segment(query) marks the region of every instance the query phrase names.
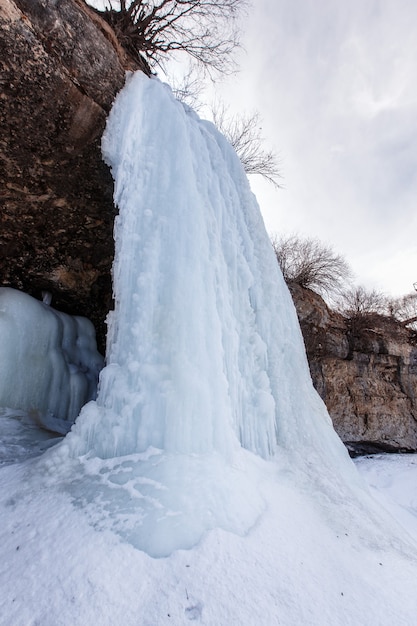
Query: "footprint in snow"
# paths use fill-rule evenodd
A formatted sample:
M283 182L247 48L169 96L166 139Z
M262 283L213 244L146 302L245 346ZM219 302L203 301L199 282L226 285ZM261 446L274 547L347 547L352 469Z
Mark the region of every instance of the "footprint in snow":
M185 614L187 618L191 621L195 621L200 619L201 618L202 610L202 605L199 601L197 604L186 608L185 610Z

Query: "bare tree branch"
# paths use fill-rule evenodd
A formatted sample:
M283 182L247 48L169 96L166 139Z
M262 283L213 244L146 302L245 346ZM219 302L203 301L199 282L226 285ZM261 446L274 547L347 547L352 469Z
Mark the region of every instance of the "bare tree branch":
M132 56L143 55L151 67L162 66L165 59L179 52L183 52L189 55L209 73L218 72L225 74L234 71L235 65L232 55L240 45L237 21L239 14L248 6L248 0L107 0L108 5L101 14L114 30L120 42Z
M417 293L410 293L398 298L390 299L388 302L388 308L389 314L402 324L404 326L411 326L416 329L417 315Z
M374 289L368 289L362 286L356 286L343 292L337 307L340 313L350 318L366 316L370 314L387 315L387 299L384 294Z
M256 174L260 175L277 187L282 186L277 182L281 176L279 170L277 154L271 150L266 150L263 145L264 141L261 131L261 119L258 112L243 116L235 115L229 115L228 110L224 104L215 103L212 107L212 115L214 123L220 131L224 134L235 150L247 174Z
M203 78L193 65L190 64L187 71L180 78L170 77L169 82L171 88L176 98L197 112L202 108L202 94L204 91L205 87Z
M312 290L322 295L333 296L344 291L351 278L351 271L345 259L333 251L331 247L327 246L318 240L310 238L303 239L297 235L281 236L272 236L271 241L285 281L289 284L295 283Z

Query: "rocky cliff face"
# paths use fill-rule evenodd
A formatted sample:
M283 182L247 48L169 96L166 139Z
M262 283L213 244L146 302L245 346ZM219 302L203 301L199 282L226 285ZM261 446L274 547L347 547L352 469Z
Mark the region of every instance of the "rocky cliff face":
M53 306L66 312L88 316L96 326L100 348L104 349L105 317L111 305L111 265L114 251L113 234L114 207L112 199L113 185L111 175L101 157L100 140L113 99L124 83L126 68L137 69L138 65L128 59L117 43L110 28L80 0L0 0L0 78L1 82L0 131L0 196L1 202L0 269L1 284L23 290L39 298L43 290L51 292Z
M349 320L328 308L322 298L311 291L294 285L291 290L301 325L314 384L327 406L337 432L352 451L391 450L417 450L417 342L416 333L383 316L371 315L355 320Z

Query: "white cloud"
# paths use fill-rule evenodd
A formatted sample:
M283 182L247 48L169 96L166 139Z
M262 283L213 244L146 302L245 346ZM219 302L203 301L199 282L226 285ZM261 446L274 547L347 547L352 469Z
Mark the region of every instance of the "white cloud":
M417 22L417 4L408 0L399 3L392 0L354 0L349 3L336 3L331 0L257 0L248 22L245 44L248 53L241 59L242 73L223 90L236 110L258 108L264 119L263 130L270 143L280 152L286 190L277 193L258 182L253 182L269 231L294 230L329 241L339 253L345 254L356 270L359 282L375 282L381 270L380 285L386 291L398 292L399 276L408 276L408 268L414 264L417 278L416 220L417 180L417 40L414 26Z

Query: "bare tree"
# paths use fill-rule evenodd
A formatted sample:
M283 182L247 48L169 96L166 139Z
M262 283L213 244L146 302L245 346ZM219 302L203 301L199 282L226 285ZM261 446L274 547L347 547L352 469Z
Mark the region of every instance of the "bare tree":
M387 315L387 299L385 295L374 289L370 290L362 286L357 286L343 291L337 307L342 314L349 318L365 316L372 314Z
M169 77L168 80L173 93L177 99L197 112L200 111L203 106L202 99L202 95L205 89L205 84L202 75L194 65L190 65L185 73L178 78L174 76Z
M212 105L212 113L213 121L219 130L223 133L235 150L247 174L256 174L260 175L277 187L280 187L278 181L280 174L276 152L264 148L264 141L261 131L261 119L258 112L246 115L230 115L227 108L222 104L218 104Z
M417 293L411 293L399 298L391 299L388 302L388 310L391 316L401 323L404 326L409 326L416 327L417 319Z
M351 278L351 271L345 259L334 252L332 248L313 238L302 238L295 234L279 237L275 235L271 239L276 256L285 280L289 284L294 283L310 289L322 295L331 297L345 289Z
M235 68L232 55L239 45L237 18L247 5L247 0L107 0L108 5L100 14L113 28L119 41L130 54L135 57L143 55L151 67L163 64L164 60L179 52L184 52L196 61L208 72L216 71L227 74Z

